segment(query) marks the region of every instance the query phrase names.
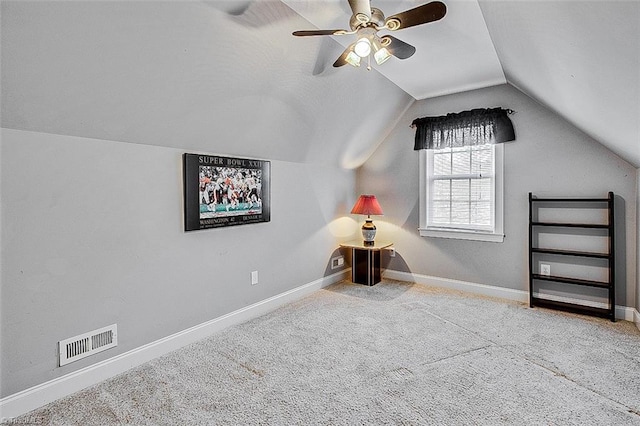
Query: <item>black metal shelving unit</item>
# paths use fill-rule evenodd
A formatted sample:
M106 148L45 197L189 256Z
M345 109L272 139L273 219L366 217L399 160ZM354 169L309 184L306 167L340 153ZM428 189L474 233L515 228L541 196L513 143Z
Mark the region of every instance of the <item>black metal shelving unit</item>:
M615 321L615 271L614 216L614 192L609 192L607 198L538 198L529 192L529 297L530 307L540 307L556 309L605 318ZM606 259L608 266L608 281L587 280L564 276L544 275L534 272L534 259L537 254L542 254L580 258L587 258ZM546 227L558 229L569 228L605 230L608 241L608 252L596 252L536 247L534 243L534 236ZM608 294L608 308L602 308L573 303L562 302L534 296L535 284L540 281L548 281L576 286L584 286L605 289ZM589 205L601 209L607 209L607 224L560 222L548 222L538 221L537 209L541 207L537 203L543 203L547 206L554 206L558 207L574 205L578 203Z

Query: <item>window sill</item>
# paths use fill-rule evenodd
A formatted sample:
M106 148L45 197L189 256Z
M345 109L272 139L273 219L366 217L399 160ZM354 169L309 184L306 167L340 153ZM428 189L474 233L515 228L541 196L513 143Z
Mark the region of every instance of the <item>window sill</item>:
M489 233L465 231L447 230L437 229L419 228L420 236L427 237L443 238L467 240L502 243L504 240L504 234L498 233Z

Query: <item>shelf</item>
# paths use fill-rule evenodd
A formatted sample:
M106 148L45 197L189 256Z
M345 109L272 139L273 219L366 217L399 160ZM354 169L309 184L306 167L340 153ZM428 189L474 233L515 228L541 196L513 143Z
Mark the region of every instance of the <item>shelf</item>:
M610 286L608 282L604 282L588 280L579 279L566 277L555 276L551 276L536 274L532 274L533 279L548 281L559 282L578 285L594 287L603 288L609 288Z
M600 308L589 306L557 301L535 297L531 297L532 306L561 310L569 312L599 317L614 320L615 312L611 309Z
M532 227L533 226L559 227L587 228L594 229L605 229L609 228L609 224L595 224L573 223L547 222L531 222Z
M565 202L596 203L606 203L610 200L606 198L532 198L532 202Z
M598 258L607 259L611 256L607 253L603 253L589 252L569 250L550 249L542 248L531 248L531 251L534 253L553 254L551 255L571 256L581 257Z
M529 196L529 298L531 307L538 306L606 318L615 321L615 225L614 203L615 195L609 191L606 198L586 197L569 198L565 197L553 198L536 198L530 191ZM562 262L577 267L593 266L601 268L605 267L601 261L580 261L576 258L605 259L608 277L606 281L587 280L562 276L542 275L533 271L541 271L537 264L544 260L538 255L567 256ZM535 297L535 287L541 285L540 281L553 282L560 286L564 284L574 285L578 287L564 286L565 290L574 291L579 298L580 286L605 289L608 296L607 308L597 308L589 306L587 300L578 298L575 303L558 302L553 300ZM559 248L547 248L535 247L539 239L539 235L551 233L542 227L556 228L551 232L557 237L570 235L591 238L595 242L606 236L608 243L607 252L598 252ZM571 215L576 207L597 210L607 209L607 224L597 223L571 222ZM546 209L567 209L560 222L540 221L539 214ZM548 259L550 263L560 259ZM558 245L569 246L564 242Z

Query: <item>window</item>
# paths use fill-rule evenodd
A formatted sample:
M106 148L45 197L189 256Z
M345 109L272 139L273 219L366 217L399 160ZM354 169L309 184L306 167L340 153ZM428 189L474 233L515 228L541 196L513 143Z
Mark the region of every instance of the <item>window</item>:
M420 235L424 236L502 242L504 238L503 231L502 206L503 144L487 144L437 149L421 149L421 166Z
M504 241L503 228L503 143L515 140L513 124L507 115L514 113L511 109L491 108L451 113L444 116L416 118L411 124L416 129L414 150L420 150L420 235L425 236L500 242Z

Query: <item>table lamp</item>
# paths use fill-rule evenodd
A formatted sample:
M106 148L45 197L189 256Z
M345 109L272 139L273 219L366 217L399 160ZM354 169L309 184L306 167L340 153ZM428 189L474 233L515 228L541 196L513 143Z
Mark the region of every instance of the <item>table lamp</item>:
M376 228L370 217L372 215L383 215L382 209L374 195L360 195L360 196L356 203L352 209L350 214L358 214L367 215L366 221L362 227L362 233L364 240L364 246L373 246L376 232Z

